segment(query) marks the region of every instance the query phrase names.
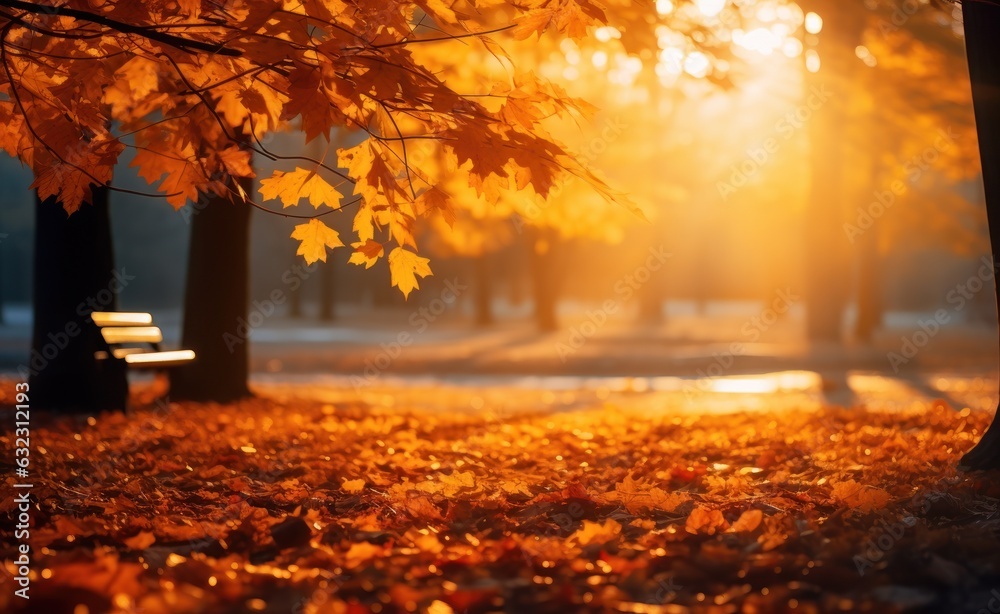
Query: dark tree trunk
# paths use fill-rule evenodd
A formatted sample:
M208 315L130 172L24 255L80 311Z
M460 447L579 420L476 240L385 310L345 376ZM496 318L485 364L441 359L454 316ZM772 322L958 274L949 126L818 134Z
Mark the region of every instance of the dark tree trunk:
M250 395L248 387L248 343L251 329L270 314L256 312L248 316L248 303L250 206L242 203L234 203L224 198L215 197L193 217L191 233L184 307L182 346L195 351L196 359L190 364L171 371L171 398L175 400L230 402ZM247 193L251 193L251 180L240 179L241 185Z
M334 262L330 261L319 265L320 269L320 295L319 312L318 317L320 321L327 322L331 322L335 320L336 316L335 310L336 292L336 271Z
M535 319L537 328L541 331L546 332L554 331L559 327L556 312L558 299L557 284L557 277L554 264L554 233L543 230L535 230L526 233L533 293Z
M1000 260L1000 38L996 37L1000 29L1000 5L980 1L962 0L967 51L971 80L974 107L983 173L989 228L995 271ZM1000 420L995 413L993 422L978 444L960 460L960 467L966 469L979 469L1000 468ZM1000 305L1000 289L997 289L997 298Z
M85 204L70 217L54 197L40 203L36 197L36 220L33 279L33 315L32 348L28 366L31 406L50 411L87 414L105 410L125 410L128 388L124 367L119 361L98 361L94 354L105 348L99 333L90 320L90 312L117 309L117 295L128 282L127 273L115 270L109 213L108 192L103 188L94 188L93 204Z
M289 307L288 312L288 316L292 318L298 318L302 317L302 293L305 280L302 280L302 283L298 284L295 288L290 288L288 294L288 301ZM297 255L293 259L293 264L298 263L299 259Z
M855 328L855 339L860 342L867 343L871 342L874 330L881 326L884 306L881 270L881 259L878 246L878 227L873 227L859 239L861 242L857 275L857 289L856 294L857 316Z
M849 92L856 84L850 77L837 80L837 75L849 76L866 68L856 57L855 48L861 43L866 9L859 3L853 4L835 0L815 0L803 5L804 10L815 10L824 17L824 26L813 49L819 54L821 65L818 73L805 72L806 101L817 92L828 92L829 100L813 111L807 125L811 146L811 189L805 218L806 258L806 280L807 333L811 341L840 342L844 309L848 300L849 288L845 274L850 265L849 244L844 231L846 194L843 167L845 156L843 127L848 122Z
M475 307L475 324L480 327L494 324L494 317L492 308L493 290L493 273L490 260L492 254L483 254L473 259L475 283L475 293L474 297Z

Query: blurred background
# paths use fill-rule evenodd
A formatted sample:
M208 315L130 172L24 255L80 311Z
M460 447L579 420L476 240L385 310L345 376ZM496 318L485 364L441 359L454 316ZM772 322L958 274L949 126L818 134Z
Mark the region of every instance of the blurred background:
M487 208L456 178L457 220L426 222L417 239L434 272L407 301L390 284L384 260L370 270L348 263L349 250L334 250L328 262L306 267L289 238L295 220L253 211L251 314L247 323L254 372L262 374L337 374L360 386L387 375L552 375L711 378L794 369L820 374L806 383L849 403L851 372L872 372L928 387L927 396L947 396L959 382L991 403L997 368L997 320L989 245L960 11L951 4L764 0L655 1L655 8L635 17L648 37L611 26L598 29L585 44L554 40L508 42L514 64L542 75L598 108L593 118L551 128L583 161L645 212L645 221L571 181L556 187L556 197ZM152 311L170 343L178 341L192 204L177 212L164 203L114 192L111 198L117 267L132 277L120 297L120 309ZM0 227L0 368L12 372L27 361L30 340L33 209L29 174L8 158L0 161ZM278 152L309 149L292 131L268 144ZM142 183L125 161L114 178L117 185L140 188ZM501 62L470 48L463 64ZM354 144L361 136L343 132L332 137L334 147ZM350 214L326 216L342 232L350 231ZM453 50L421 48L429 63ZM257 173L267 177L272 169L261 159ZM449 66L455 79L466 78L460 66Z

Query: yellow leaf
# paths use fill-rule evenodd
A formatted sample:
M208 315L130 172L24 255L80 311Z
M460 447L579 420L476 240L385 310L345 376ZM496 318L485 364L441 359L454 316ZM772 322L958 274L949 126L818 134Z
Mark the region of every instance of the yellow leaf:
M249 177L253 176L251 164L251 153L236 146L231 146L221 150L218 154L219 158L223 165L230 175L240 177Z
M584 520L581 527L569 539L574 540L581 546L593 544L604 544L615 539L621 532L621 525L616 521L612 519L608 519L602 524Z
M433 533L426 535L420 535L414 539L415 546L421 551L436 554L440 553L444 549L444 545L439 540Z
M514 19L514 27L511 33L515 40L525 40L533 34L541 34L550 24L556 12L553 8L543 8L530 11Z
M151 532L145 531L141 531L134 536L124 539L124 543L130 548L137 550L142 550L148 548L156 541L156 536Z
M886 491L876 487L864 485L852 480L847 480L833 485L832 490L833 497L849 506L862 512L868 512L884 507L891 497Z
M453 496L462 490L471 489L475 488L474 472L470 471L463 472L459 471L455 471L448 475L441 475L439 479L444 488L444 492L446 496Z
M356 479L354 480L348 480L343 483L341 487L343 491L354 494L362 492L365 486L365 479Z
M356 242L351 244L354 250L350 257L349 262L353 264L364 265L366 269L371 268L384 253L384 247L379 243L373 240L369 240L365 242Z
M347 566L353 568L370 559L383 555L385 551L383 547L378 545L367 542L360 542L358 543L353 543L349 549L344 555L347 562Z
M713 535L719 532L725 531L729 526L721 511L716 509L710 509L703 507L698 507L691 512L686 522L685 529L688 533Z
M315 171L301 168L297 168L292 172L277 171L270 177L261 181L260 193L267 201L278 197L286 208L297 205L301 198L308 198L310 204L318 209L321 205L326 205L332 208L338 208L341 198L341 194Z
M738 533L745 532L750 532L756 530L761 523L763 515L761 510L752 509L744 512L730 528L730 531Z
M458 18L456 14L448 4L442 0L422 0L417 3L429 16L435 17L437 21L449 24L458 24Z
M363 242L373 240L375 231L374 220L374 213L371 206L366 203L362 203L355 215L353 226L354 231L357 232L359 240Z
M425 277L432 274L429 264L429 260L401 247L397 247L390 252L388 259L391 274L392 286L398 287L406 298L412 290L419 287L416 276Z
M339 238L339 234L317 219L312 219L307 223L296 226L290 237L301 242L296 254L303 256L309 265L318 260L326 262L326 247L335 248L343 245Z
M528 487L527 483L519 479L503 479L498 483L503 491L508 494L522 494L528 496L532 494Z
M446 603L439 600L435 600L428 606L427 610L428 614L453 614L454 611L453 608Z
M636 514L644 510L654 510L673 511L691 499L685 493L669 493L657 487L650 487L637 481L629 474L623 478L622 482L616 484L614 492L606 493L600 497L607 502L619 502L631 513Z

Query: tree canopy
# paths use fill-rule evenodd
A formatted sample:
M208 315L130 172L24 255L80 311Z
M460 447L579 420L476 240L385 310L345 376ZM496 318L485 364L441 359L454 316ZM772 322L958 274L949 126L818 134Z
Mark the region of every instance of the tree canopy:
M205 194L222 195L266 210L258 201L276 199L286 208L306 198L317 212L294 230L300 253L309 262L326 259L327 249L344 245L341 237L320 218L333 211L353 208L352 261L366 265L387 254L394 284L406 295L430 269L427 260L417 255L413 231L416 218L429 213L449 214L451 201L442 187L444 176L459 168L486 202L497 202L506 188L531 186L543 198L564 174L577 176L612 201L617 195L543 128L540 122L552 115L588 115L593 109L531 73L512 72L507 80L468 90L457 89L418 58L412 48L443 40L480 45L496 56L505 52L490 35L505 30L519 40L550 30L575 38L608 21L602 9L591 0L538 0L527 2L343 2L339 0L126 1L71 0L54 6L18 0L1 0L0 13L0 119L6 127L0 146L32 169L40 198L57 197L70 214L90 199L93 186L111 185L115 165L126 148L136 149L132 164L170 205L179 208ZM326 138L337 128L363 129L370 138L320 157L282 156L267 149L268 133L295 123L309 139ZM283 167L261 180L259 194L247 194L234 178L254 176L253 155L279 161ZM431 152L442 162L437 167L412 163L414 151Z

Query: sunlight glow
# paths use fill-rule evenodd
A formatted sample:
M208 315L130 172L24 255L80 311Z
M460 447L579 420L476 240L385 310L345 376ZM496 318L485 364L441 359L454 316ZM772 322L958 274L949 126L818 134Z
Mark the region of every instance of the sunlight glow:
M727 0L696 0L696 4L700 12L707 17L712 17L718 15L725 7Z
M818 72L820 69L821 63L819 55L817 51L811 49L806 51L806 67L809 72L814 73Z
M695 51L690 54L685 58L684 65L684 71L696 78L703 78L709 73L711 66L709 59L703 52Z
M671 13L674 8L674 3L670 0L656 0L656 10L658 14L663 15L667 15Z
M616 85L631 86L635 81L639 74L642 70L643 64L640 58L622 53L617 53L614 57L613 64L613 68L608 71L608 80Z
M806 14L805 21L805 29L810 34L816 34L820 33L823 27L823 20L821 16L813 11Z
M658 75L675 75L680 74L683 70L684 52L677 48L671 47L662 50L659 55L659 62L655 68Z
M786 57L793 58L797 57L802 54L803 48L802 42L796 38L787 38L782 46L782 52Z
M743 48L751 51L755 51L764 55L771 55L773 51L781 46L783 42L769 29L760 27L745 33L740 30L734 31L733 36L734 43Z
M762 4L756 14L756 18L764 22L768 22L775 21L778 17L776 8L772 5L768 4Z
M711 391L723 393L766 394L781 391L795 391L814 390L821 387L822 379L817 373L809 371L787 371L756 376L718 378L711 381Z
M595 37L601 42L608 42L613 39L621 39L621 32L615 28L610 26L603 26L595 30Z
M866 46L861 45L856 47L855 53L857 57L863 61L868 67L873 67L877 64L877 60L875 57Z

